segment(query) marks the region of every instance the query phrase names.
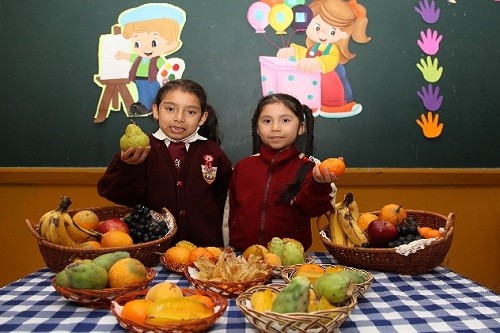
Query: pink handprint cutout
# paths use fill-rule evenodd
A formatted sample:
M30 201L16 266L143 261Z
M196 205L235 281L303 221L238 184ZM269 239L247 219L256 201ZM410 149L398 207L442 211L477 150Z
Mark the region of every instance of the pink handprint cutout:
M441 106L443 100L443 96L441 95L440 94L440 88L438 85L433 91L433 87L432 84L429 84L426 91L426 87L424 86L421 87L421 91L417 91L417 95L421 98L426 109L430 111L437 111Z
M436 8L434 0L432 0L430 4L427 0L420 0L419 3L419 7L414 7L415 9L421 16L424 21L429 24L432 24L438 21L440 14L440 9Z
M418 44L422 51L428 55L435 55L439 50L439 46L443 36L441 35L438 36L438 32L436 30L432 31L429 27L426 32L422 31L420 33L421 39L417 40L417 44Z
M438 124L439 120L439 114L436 114L434 118L432 112L429 111L426 118L424 114L421 114L421 119L417 119L416 121L423 131L424 136L428 138L434 138L438 137L441 133L443 128L443 123Z

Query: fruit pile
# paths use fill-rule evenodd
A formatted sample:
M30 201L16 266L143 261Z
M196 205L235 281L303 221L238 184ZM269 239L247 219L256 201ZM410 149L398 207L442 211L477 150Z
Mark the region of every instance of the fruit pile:
M273 237L266 247L262 245L256 244L249 247L243 252L242 256L247 258L251 255L259 256L263 258L264 262L272 266L289 266L297 264L301 264L305 262L305 254L303 245L297 240L290 238L285 238Z
M77 259L55 275L55 284L60 287L79 289L93 289L118 288L130 286L138 283L145 282L148 278L147 268L138 260L130 257L129 253L125 251L116 251L118 252L107 253L99 256L92 260L88 259L83 260Z
M153 241L163 237L169 232L168 226L162 221L158 221L153 219L149 208L143 205L139 204L134 207L132 212L124 218L124 221L127 225L134 243L135 244Z
M370 213L360 213L358 205L354 198L353 193L350 192L345 195L344 200L335 205L334 211L330 212L328 216L331 243L351 247L359 246L364 247L382 248L387 247L396 247L422 239L437 238L443 237L441 231L427 227L420 227L418 222L414 216L408 216L402 205L390 204L384 205L377 215Z
M178 265L191 265L196 260L201 257L214 261L219 257L222 252L221 248L215 247L200 247L186 240L181 240L173 246L166 250L163 257L166 262L171 263ZM179 272L183 270L181 266L180 268Z
M354 284L365 283L366 277L362 272L351 270L337 269L326 271L319 265L313 268L314 264L306 264L299 267L295 275L287 286L286 286L278 293L270 289L257 290L251 296L251 304L253 309L261 312L270 311L279 313L312 312L326 310L334 308L347 300L353 296L355 289ZM301 267L305 267L301 271Z
M125 247L140 243L152 241L156 240L165 236L169 231L167 224L162 220L157 220L152 218L149 208L142 205L138 205L134 207L132 213L124 218L118 216L101 221L96 213L91 210L86 209L78 211L72 217L68 212L68 208L71 204L71 200L69 196L63 196L58 207L46 213L40 218L37 226L40 236L51 243L69 247L98 248L107 247Z

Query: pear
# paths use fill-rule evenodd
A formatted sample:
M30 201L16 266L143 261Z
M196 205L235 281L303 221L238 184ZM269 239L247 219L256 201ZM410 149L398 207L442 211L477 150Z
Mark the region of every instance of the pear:
M148 137L141 129L141 128L134 123L132 123L127 125L124 135L120 139L120 147L122 151L124 151L131 147L135 148L140 147L144 147L148 146L150 142Z

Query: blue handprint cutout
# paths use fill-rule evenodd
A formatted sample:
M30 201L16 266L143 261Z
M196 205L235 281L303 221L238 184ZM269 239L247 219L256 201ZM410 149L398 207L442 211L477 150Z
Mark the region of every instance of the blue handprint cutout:
M441 95L440 94L440 88L438 85L433 91L433 87L430 83L427 88L424 86L421 87L421 91L417 91L417 94L421 99L426 109L430 111L437 111L441 106L443 100L443 96Z

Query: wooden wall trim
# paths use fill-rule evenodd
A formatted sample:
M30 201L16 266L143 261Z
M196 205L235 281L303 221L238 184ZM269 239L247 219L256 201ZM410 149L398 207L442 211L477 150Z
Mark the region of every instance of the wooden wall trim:
M414 185L423 186L428 185L459 186L472 185L495 186L500 185L500 168L472 168L468 169L456 168L349 168L339 181L338 186L353 186L357 185L370 186L403 186ZM12 168L0 168L0 184L96 184L98 180L105 171L104 167L86 168L56 168L40 167L34 168L24 167Z

